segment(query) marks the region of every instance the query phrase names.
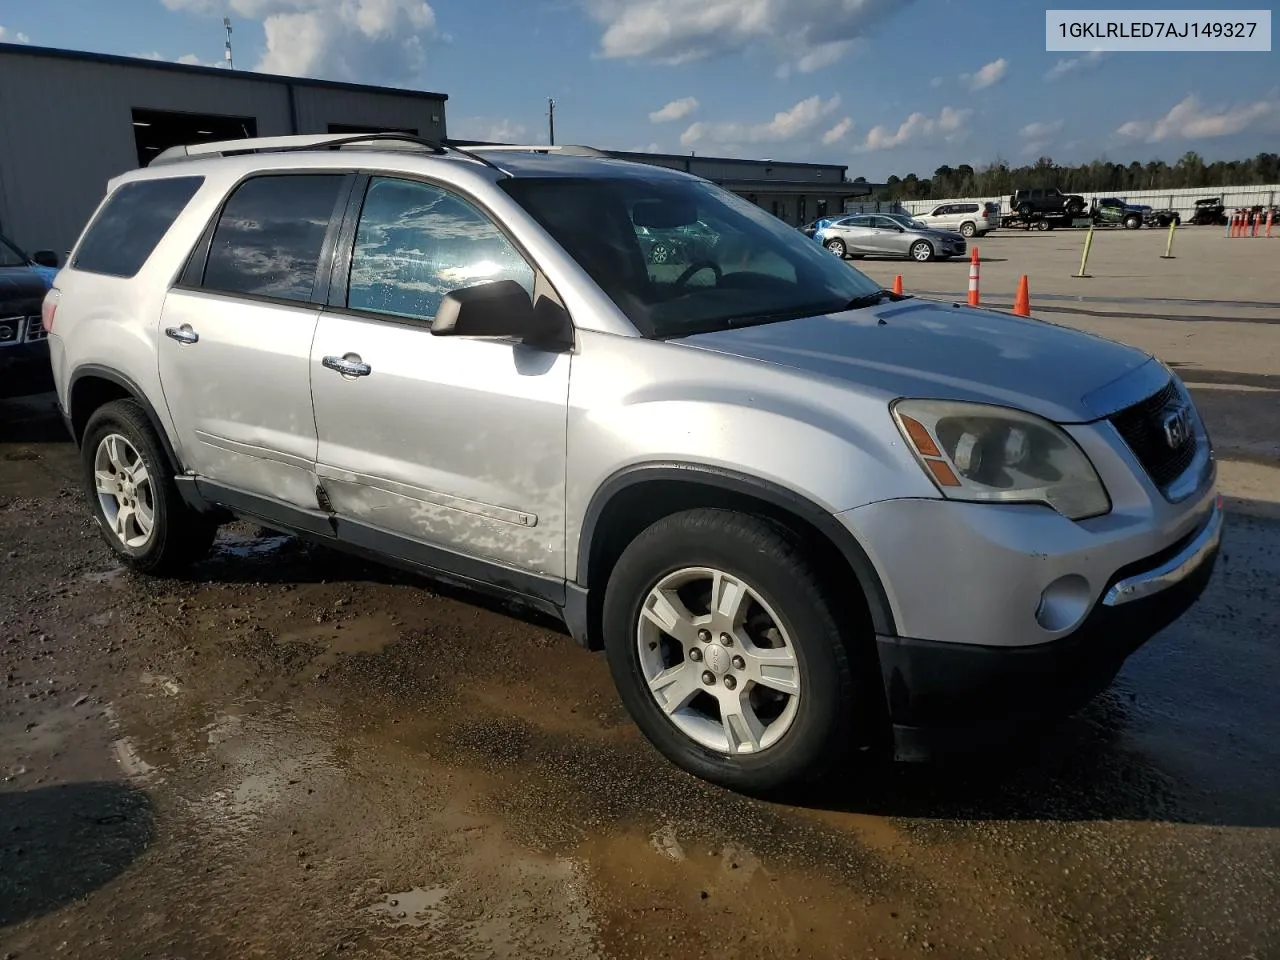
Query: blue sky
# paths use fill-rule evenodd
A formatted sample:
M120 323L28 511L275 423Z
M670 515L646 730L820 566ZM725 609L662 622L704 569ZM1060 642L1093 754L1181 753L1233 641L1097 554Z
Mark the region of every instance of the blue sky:
M985 164L998 155L1015 164L1046 154L1058 161L1175 159L1191 149L1212 160L1280 150L1280 53L1159 53L1065 54L1044 52L1044 4L1013 0L37 0L0 0L0 41L217 64L223 56L222 16L233 17L236 67L448 92L447 123L451 136L544 141L547 96L557 99L557 140L616 148L834 162L850 165L850 176L929 175L939 164ZM1129 0L1126 9L1156 6Z

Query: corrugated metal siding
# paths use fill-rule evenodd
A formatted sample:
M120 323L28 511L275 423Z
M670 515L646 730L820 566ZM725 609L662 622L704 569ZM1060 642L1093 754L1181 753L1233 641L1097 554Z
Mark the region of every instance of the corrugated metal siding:
M64 254L102 197L108 179L138 166L130 109L137 107L212 114L256 116L260 135L283 134L289 129L285 91L272 83L174 73L161 73L146 69L7 53L0 55L0 195L0 222L5 232L29 249L48 248Z
M1195 201L1204 198L1219 197L1229 211L1239 208L1273 204L1280 200L1280 184L1256 186L1223 186L1137 191L1091 192L1081 193L1087 203L1103 197L1116 196L1138 205L1148 205L1158 209L1173 209L1188 218L1194 210ZM925 214L943 203L964 202L998 202L1004 215L1012 213L1009 202L1010 197L1006 196L968 197L923 201L902 201L903 207L912 215Z
M286 135L292 131L287 81L150 69L144 62L136 66L25 54L7 50L0 52L0 229L29 250L50 248L64 255L102 198L107 180L138 165L130 110L140 108L256 118L258 136ZM425 137L445 137L445 101L395 93L380 93L293 85L298 133L326 133L329 123L416 128Z
M445 102L418 97L298 86L294 88L299 133L327 133L330 123L415 129L420 137L439 140L446 137Z

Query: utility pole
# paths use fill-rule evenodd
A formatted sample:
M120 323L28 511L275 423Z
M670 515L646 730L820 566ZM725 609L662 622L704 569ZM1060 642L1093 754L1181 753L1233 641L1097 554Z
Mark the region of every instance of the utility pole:
M227 69L234 69L233 63L231 38L232 36L232 24L229 17L224 17L224 26L226 33L226 39L224 59Z
M549 145L555 146L555 100L548 96L548 110L549 132Z

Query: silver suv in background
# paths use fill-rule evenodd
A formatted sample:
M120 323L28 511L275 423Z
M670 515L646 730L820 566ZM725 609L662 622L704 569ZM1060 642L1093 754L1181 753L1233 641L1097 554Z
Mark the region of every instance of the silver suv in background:
M58 400L81 453L88 504L109 547L138 572L168 574L202 558L220 524L236 516L522 601L561 616L580 644L605 651L622 700L647 738L687 771L739 790L765 791L847 769L853 755L884 751L917 758L938 732L977 737L1069 712L1108 684L1127 656L1196 600L1214 566L1222 519L1209 440L1183 383L1162 363L1130 347L1032 320L892 294L751 203L685 173L604 158L585 148L454 149L400 136L274 138L175 149L114 181L44 303ZM694 228L711 241L646 258L643 234Z
M928 212L915 215L915 219L932 228L958 232L968 239L986 234L1000 225L999 205L992 202L964 201L939 204Z

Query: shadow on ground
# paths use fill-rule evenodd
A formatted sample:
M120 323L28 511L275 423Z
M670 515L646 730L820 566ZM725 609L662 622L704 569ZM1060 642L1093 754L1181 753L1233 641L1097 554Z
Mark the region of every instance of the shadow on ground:
M152 842L154 834L154 812L150 799L141 791L123 783L95 782L43 787L0 795L0 928L51 912L100 888L126 870Z

